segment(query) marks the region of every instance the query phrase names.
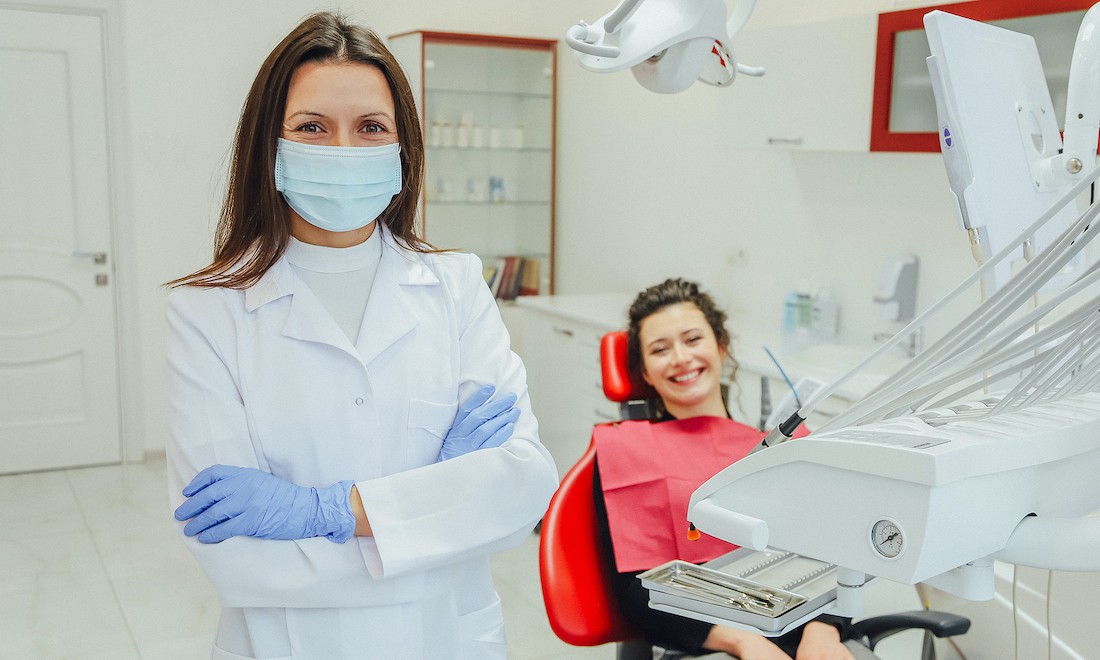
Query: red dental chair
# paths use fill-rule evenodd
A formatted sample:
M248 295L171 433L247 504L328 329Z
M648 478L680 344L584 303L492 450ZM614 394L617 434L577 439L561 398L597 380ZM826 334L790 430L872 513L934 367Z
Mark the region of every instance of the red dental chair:
M542 521L539 554L541 584L546 611L552 629L560 639L573 646L594 646L617 642L617 660L653 660L653 649L620 613L611 587L610 574L613 564L601 543L593 498L594 446L590 445L586 453L565 475ZM605 334L601 343L601 370L604 393L611 401L619 402L624 418L645 418L657 393L647 384L631 377L627 368L627 336L622 331ZM848 639L857 641L863 648L852 649L857 659L875 657L870 652L881 639L906 629L921 628L940 638L965 633L970 625L969 620L952 614L929 611L916 611L865 619L850 625ZM921 660L934 660L936 654L927 633ZM666 652L663 659L685 657L680 653Z
M573 646L594 646L618 641L617 656L619 660L652 659L652 648L619 612L612 589L608 567L612 565L601 543L593 498L594 446L590 445L583 457L565 475L542 521L540 544L540 576L545 606L551 627L559 638ZM605 396L627 410L632 406L644 410L645 401L654 399L656 393L648 384L631 378L626 367L627 349L625 331L605 335L601 343L601 373Z

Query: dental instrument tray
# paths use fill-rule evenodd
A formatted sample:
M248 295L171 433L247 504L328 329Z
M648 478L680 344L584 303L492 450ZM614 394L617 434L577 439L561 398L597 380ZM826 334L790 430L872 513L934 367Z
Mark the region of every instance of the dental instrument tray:
M757 630L769 635L781 634L818 614L836 599L835 566L790 552L769 548L762 551L739 549L701 565L674 559L637 576L650 592L650 605L656 609L724 625L732 624Z

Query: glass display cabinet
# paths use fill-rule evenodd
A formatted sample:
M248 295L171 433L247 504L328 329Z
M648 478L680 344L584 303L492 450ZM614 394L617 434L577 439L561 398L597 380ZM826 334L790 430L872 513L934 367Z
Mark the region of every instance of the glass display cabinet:
M509 300L516 296L553 293L554 267L556 40L417 31L390 36L388 44L407 72L420 110L425 134L426 153L423 210L425 236L434 246L474 252L483 260L487 280L498 299Z

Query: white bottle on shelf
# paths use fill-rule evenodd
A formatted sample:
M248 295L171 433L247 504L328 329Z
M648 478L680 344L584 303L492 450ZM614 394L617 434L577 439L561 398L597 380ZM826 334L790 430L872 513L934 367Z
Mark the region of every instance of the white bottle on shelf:
M506 201L506 197L504 181L503 177L495 176L489 177L489 201L496 203L500 203Z
M439 148L442 144L443 123L439 121L434 121L429 128L428 141L428 146L432 148Z
M471 146L471 136L473 125L473 116L471 112L462 112L461 119L456 129L456 139L455 146L461 148L467 148Z

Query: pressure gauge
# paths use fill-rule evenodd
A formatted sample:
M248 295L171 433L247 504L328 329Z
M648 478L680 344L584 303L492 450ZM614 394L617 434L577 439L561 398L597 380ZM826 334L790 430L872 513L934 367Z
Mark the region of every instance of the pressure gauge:
M877 553L883 557L889 559L897 558L903 552L905 545L903 530L897 522L887 518L883 518L874 523L871 529L871 543Z

